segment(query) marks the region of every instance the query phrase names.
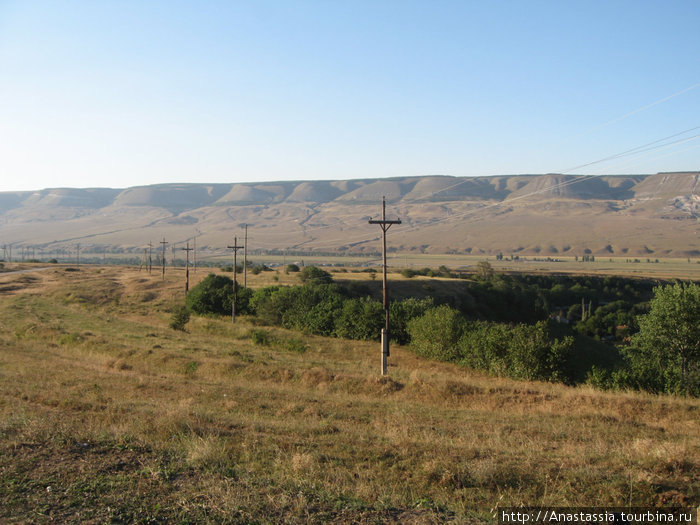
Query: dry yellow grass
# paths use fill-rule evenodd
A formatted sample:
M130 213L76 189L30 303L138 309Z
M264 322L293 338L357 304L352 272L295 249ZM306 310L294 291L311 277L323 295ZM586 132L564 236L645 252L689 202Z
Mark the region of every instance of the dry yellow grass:
M61 522L328 522L453 523L488 522L494 505L698 505L700 435L697 401L632 393L603 393L587 388L496 379L447 364L426 361L399 347L392 348L390 378L379 378L378 344L306 336L275 328L253 326L245 319L193 317L186 333L168 329L169 310L184 298L182 275L169 271L165 279L131 269L82 267L73 273L60 268L30 274L0 276L0 427L0 521ZM273 344L256 347L249 337L252 329L270 331ZM289 351L281 342L301 337L309 348L303 353ZM250 285L265 284L272 274L248 275ZM296 278L279 273L280 282Z

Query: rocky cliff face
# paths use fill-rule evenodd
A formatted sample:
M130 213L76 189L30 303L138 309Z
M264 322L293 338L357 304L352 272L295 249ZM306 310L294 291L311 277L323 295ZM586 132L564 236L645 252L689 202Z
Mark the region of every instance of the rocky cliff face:
M700 214L700 172L620 176L522 175L466 178L438 176L379 179L223 184L169 184L118 189L48 189L35 192L0 193L0 243L51 250L75 242L107 249L140 250L147 242L166 236L174 242L183 242L198 234L200 245L225 246L244 224L249 224L251 248L335 251L376 251L377 232L367 224L367 218L379 214L382 195L387 198L387 212L402 219L403 224L392 229L392 248L403 251L475 253L511 253L548 255L588 253L614 255L700 256L697 231Z

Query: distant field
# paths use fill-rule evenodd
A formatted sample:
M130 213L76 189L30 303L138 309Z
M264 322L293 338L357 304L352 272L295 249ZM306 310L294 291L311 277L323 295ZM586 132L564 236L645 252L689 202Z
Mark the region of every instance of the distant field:
M496 271L530 273L556 273L624 276L665 279L676 279L700 281L700 259L640 257L596 257L594 262L583 262L572 257L547 258L543 257L523 257L518 260L498 260L493 256L461 255L400 254L392 253L387 256L388 270L397 272L404 268L422 268L427 267L435 269L443 265L452 270L474 270L480 261L488 261ZM249 255L248 260L256 264L265 264L281 271L290 263L313 265L346 267L350 269L373 268L381 268L381 257L353 255L341 256L315 256ZM204 264L217 266L232 265L232 256L215 256L207 255L199 260L199 269ZM5 264L5 270L36 266L28 263L13 262ZM177 259L175 270L184 270L185 260ZM93 258L100 259L101 254L83 254L83 261ZM75 257L58 259L60 263L75 264ZM115 261L134 259L134 255L123 255L112 260ZM154 262L154 271L161 268ZM172 262L168 262L167 268L172 269ZM242 257L238 257L241 265ZM190 265L193 270L192 259Z
M316 337L256 325L246 318L193 317L186 333L169 329L171 310L184 299L184 271L167 271L165 279L133 268L82 266L0 276L0 522L123 523L209 522L254 523L491 523L497 507L524 505L581 506L697 506L700 501L699 420L700 401L630 393L615 394L553 384L496 379L452 365L425 361L399 346L392 348L389 378L380 378L378 344ZM295 274L267 272L248 277L250 286L298 282ZM194 282L208 273L198 270Z

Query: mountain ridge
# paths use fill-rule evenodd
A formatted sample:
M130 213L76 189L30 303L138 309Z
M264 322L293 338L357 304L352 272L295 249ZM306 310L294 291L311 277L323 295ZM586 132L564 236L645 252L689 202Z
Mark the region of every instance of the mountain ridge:
M103 250L138 251L151 240L166 236L174 242L183 242L197 235L203 247L225 246L245 223L254 232L251 246L261 250L294 249L347 252L376 251L377 232L367 224L367 217L379 215L382 197L386 197L388 213L400 216L404 224L391 230L392 250L432 253L576 254L686 256L700 255L697 231L700 218L700 171L634 175L608 175L596 176L556 174L459 177L444 175L316 181L311 180L231 183L176 183L117 188L51 188L26 192L0 192L0 243L54 250L81 239Z

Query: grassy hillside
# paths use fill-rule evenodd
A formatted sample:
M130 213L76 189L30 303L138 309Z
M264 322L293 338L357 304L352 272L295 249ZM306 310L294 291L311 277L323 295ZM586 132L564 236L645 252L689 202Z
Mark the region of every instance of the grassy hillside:
M59 268L27 274L0 274L0 522L90 522L377 523L492 522L492 508L514 505L698 505L700 484L698 401L633 394L614 394L548 384L495 379L449 365L422 360L400 347L392 348L390 378L380 378L377 344L312 337L223 318L192 318L185 333L168 328L172 308L183 301L182 275L169 272L165 278L130 269L81 267L75 271ZM250 284L269 284L270 273L247 277Z

